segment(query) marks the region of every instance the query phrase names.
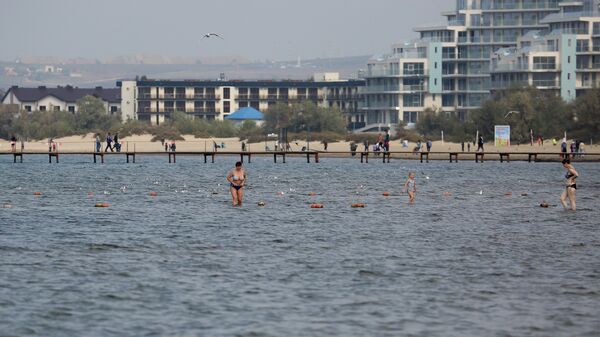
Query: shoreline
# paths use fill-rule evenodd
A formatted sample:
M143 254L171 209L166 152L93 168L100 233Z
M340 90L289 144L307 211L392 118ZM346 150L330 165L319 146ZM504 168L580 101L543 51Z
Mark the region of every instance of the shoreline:
M242 148L242 141L237 138L196 138L190 135L184 135L184 141L176 141L176 152L213 152L215 142L219 147L216 152L240 152ZM137 135L121 138L122 147L120 151L141 153L146 152L165 152L165 147L160 141L152 142L153 135ZM83 136L72 136L54 139L57 151L62 152L95 152L95 143L93 133ZM502 153L506 152L515 153L560 153L560 145L553 145L547 140L543 146L533 145L513 145L509 147L494 147L494 143L486 143L484 147L486 153ZM351 141L343 141L328 143L326 151L323 143L311 140L309 147L311 151L323 151L324 154L328 152L350 152ZM464 152L460 143L434 141L431 152L462 152L468 153L466 143ZM276 140L270 140L265 142L245 144L247 152L275 152ZM24 151L48 151L48 140L24 142ZM390 152L412 152L415 146L415 142L410 142L408 147L403 147L400 140L393 140L390 144ZM290 141L291 151L300 152L307 144L306 140ZM0 139L0 153L7 153L11 151L10 141ZM587 153L600 153L600 145L585 145L583 150ZM358 144L357 154L364 151L364 145ZM476 146L472 145L470 153L475 153ZM21 143L17 142L17 151L21 150ZM102 142L102 149L106 149L106 143ZM421 151L427 150L424 143ZM369 152L373 153L372 146Z

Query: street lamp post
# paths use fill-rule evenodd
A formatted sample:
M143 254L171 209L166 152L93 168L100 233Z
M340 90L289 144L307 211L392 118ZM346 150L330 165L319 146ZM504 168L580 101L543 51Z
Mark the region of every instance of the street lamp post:
M307 151L310 151L310 127L307 123Z

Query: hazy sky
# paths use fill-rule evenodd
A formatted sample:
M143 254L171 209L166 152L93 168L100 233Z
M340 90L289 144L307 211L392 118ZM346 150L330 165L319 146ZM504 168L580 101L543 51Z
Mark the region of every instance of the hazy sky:
M232 0L225 1L180 0L0 0L0 59L9 60L24 56L47 56L100 58L141 53L179 56L206 57L226 55L240 55L252 60L293 60L299 57L308 58L380 54L389 51L390 44L415 37L412 27L424 24L444 21L439 12L454 8L455 0ZM222 33L226 40L202 40L201 35L207 32Z

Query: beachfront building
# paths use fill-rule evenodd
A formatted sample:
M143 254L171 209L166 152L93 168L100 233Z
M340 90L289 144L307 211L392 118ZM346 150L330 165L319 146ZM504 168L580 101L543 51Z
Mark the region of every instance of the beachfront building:
M483 101L489 97L491 86L490 64L496 52L517 47L519 39L530 32L547 28L550 24L543 20L550 15L559 13L566 5L567 1L552 0L457 0L455 9L444 13L446 23L429 25L414 29L421 35L418 39L405 43L393 45L391 54L375 57L370 60L363 75L366 85L363 92L364 98L359 110L352 118L361 118L364 114L367 125L363 130L373 130L401 122L409 124L416 122L420 113L428 108L454 114L463 120L471 109L479 108ZM585 1L568 1L570 3L580 3Z
M251 107L259 111L265 111L277 104L289 104L309 101L323 107L337 107L349 116L358 109L359 90L364 84L364 80L341 80L336 73L316 74L312 80L299 81L295 80L259 80L255 81L235 80L155 80L147 79L118 81L117 86L121 87L123 118L145 120L155 124L161 124L174 112L183 112L196 118L203 118L211 120L222 120L231 113L246 107Z
M491 72L491 86L493 91L506 89L515 86L534 86L541 90L554 92L566 101L571 101L586 90L600 86L600 11L599 13L600 0L560 2L561 12L545 17L541 22L548 26L544 29L532 31L518 39L518 47L499 50L493 57Z
M29 88L13 86L2 96L1 103L8 105L16 105L20 111L25 111L29 112L36 111L67 111L75 114L78 110L76 102L80 99L86 96L92 96L98 98L103 101L107 114L118 116L121 114L121 91L117 88L104 88L100 87L92 88L79 88L71 86L60 86L52 88L41 86L34 88Z

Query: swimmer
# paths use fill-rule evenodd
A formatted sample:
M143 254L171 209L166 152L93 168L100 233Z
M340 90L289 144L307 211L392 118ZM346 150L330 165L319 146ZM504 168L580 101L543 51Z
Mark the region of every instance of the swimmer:
M230 184L230 190L232 197L232 202L233 206L242 206L243 198L243 189L246 183L247 178L245 170L242 167L242 163L238 161L235 165L235 169L232 170L228 173L227 180Z
M404 188L407 193L409 197L409 201L411 204L414 203L416 189L415 174L412 172L410 172L407 180L405 183Z
M560 199L562 204L565 209L569 208L567 205L566 200L568 198L570 202L570 210L576 211L576 194L577 186L576 181L579 176L577 172L571 163L569 159L564 159L562 162L564 168L567 169L567 173L565 177L566 179L566 190L562 194Z

